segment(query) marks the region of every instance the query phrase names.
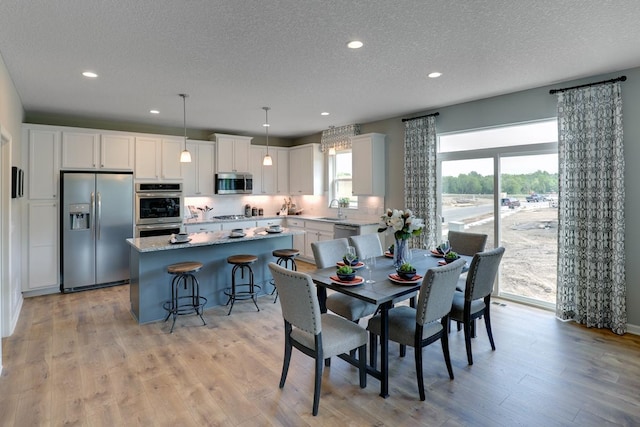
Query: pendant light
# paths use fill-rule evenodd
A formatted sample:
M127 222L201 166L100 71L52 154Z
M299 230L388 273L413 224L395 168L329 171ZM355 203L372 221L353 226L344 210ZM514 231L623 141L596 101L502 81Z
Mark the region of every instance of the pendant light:
M191 163L191 155L186 146L187 139L186 126L186 98L190 95L186 94L179 94L183 99L183 112L184 134L184 149L181 153L180 158L180 163Z
M266 133L266 137L267 149L265 157L263 159L263 165L266 166L272 166L273 162L271 157L269 154L269 132L268 113L269 107L262 107L263 110L265 110L265 124L262 125L265 127Z

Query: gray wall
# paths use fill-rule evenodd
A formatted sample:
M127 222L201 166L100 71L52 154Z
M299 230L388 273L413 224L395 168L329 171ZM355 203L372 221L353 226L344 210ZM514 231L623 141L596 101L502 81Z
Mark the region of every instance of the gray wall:
M442 133L557 117L556 108L557 96L549 94L549 89L559 88L603 80L623 75L627 76L628 80L622 84L626 170L625 175L626 189L626 246L627 308L629 325L638 328L633 332L640 333L640 263L635 263L636 254L640 253L640 223L636 224L633 218L640 218L640 194L632 183L640 182L640 168L635 168L635 160L640 158L640 76L640 67L611 74L595 76L585 79L564 82L549 86L426 111L414 114L413 117L438 111L440 115L436 119L438 133ZM387 135L386 206L399 208L404 205L403 182L403 149L404 127L400 117L376 122L361 124L361 133L379 132Z

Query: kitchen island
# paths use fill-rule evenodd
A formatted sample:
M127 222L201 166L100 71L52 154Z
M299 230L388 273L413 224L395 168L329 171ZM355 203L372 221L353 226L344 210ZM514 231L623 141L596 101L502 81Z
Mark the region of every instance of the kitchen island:
M303 232L284 228L278 233L268 233L264 227L243 229L244 237L231 237L231 231L221 231L194 233L189 235L189 242L170 244L170 236L135 238L127 239L130 249L130 294L131 312L140 324L164 319L168 313L163 309L163 303L171 298L171 277L167 272L167 266L179 262L194 261L203 263L202 269L196 275L200 285L200 295L208 299L205 310L210 307L227 304L228 297L223 292L230 286L232 266L225 261L228 256L238 254L251 254L258 257L258 261L252 265L254 276L254 282L262 287L262 293L271 292L265 286L271 277L268 268L268 263L276 260L272 255L273 249L292 248L292 236Z

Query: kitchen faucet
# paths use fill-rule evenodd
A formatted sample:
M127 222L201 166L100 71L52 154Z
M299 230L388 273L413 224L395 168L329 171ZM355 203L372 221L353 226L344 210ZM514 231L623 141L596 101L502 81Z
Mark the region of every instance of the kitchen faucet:
M338 209L337 215L338 219L342 219L343 217L342 206L341 208L340 201L337 199L333 199L330 201L329 208L331 208L334 201L337 202L338 206L337 205Z

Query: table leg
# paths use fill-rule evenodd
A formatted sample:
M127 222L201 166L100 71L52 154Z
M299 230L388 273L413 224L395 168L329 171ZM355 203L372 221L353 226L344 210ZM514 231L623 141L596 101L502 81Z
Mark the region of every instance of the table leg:
M381 387L380 396L384 398L389 397L388 388L388 380L389 374L388 365L389 361L388 346L389 337L388 324L388 311L392 303L385 303L380 306L381 314L381 334L380 338L381 354Z

